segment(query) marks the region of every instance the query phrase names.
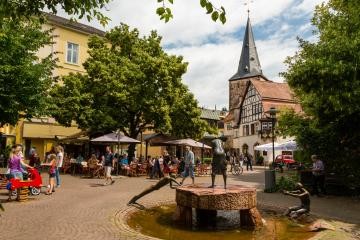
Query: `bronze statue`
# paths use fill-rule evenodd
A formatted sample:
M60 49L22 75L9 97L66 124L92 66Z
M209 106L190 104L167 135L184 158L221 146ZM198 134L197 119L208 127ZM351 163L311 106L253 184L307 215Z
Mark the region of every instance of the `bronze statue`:
M226 189L227 169L226 157L224 149L222 140L217 138L211 141L212 145L213 152L212 167L212 173L211 175L212 179L212 183L211 187L214 188L214 186L216 174L221 174L223 175L224 183L224 188Z
M170 188L176 188L172 186L173 183L177 184L179 187L180 185L173 176L168 176L159 180L156 184L152 185L139 194L133 197L128 203L128 205L133 204L135 204L137 200L150 193L156 190L158 190L164 186L170 183Z
M294 191L286 191L282 192L286 195L287 195L299 198L301 202L301 205L299 206L289 207L285 215L290 217L294 219L299 217L305 213L311 212L310 211L310 196L309 192L305 189L301 183L296 183L296 190Z

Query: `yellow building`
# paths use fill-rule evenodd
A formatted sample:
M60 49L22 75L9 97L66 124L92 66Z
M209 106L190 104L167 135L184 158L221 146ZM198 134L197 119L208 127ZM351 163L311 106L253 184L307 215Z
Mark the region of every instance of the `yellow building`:
M86 73L82 65L88 57L88 48L87 44L90 36L95 35L104 36L105 32L100 30L83 24L70 21L64 18L52 15L46 15L48 22L43 25L43 29L53 29L52 33L53 39L53 44L46 46L39 50L38 55L40 58L48 56L51 53L56 53L54 57L58 59L58 66L53 72L53 76L62 76L67 75L72 72ZM14 127L7 125L0 129L0 149L3 149L6 145L11 145L15 142L21 144L25 147L25 156L31 147L35 146L41 159L43 159L46 152L48 152L59 137L65 137L76 133L80 131L74 123L72 127L65 127L60 125L52 118L45 117L28 120L22 120Z
M52 29L53 44L44 47L39 50L38 55L41 58L47 57L50 53L55 53L55 56L58 60L57 65L59 66L52 72L55 77L65 76L72 72L75 73L86 73L83 64L88 57L88 40L93 35L104 36L105 32L87 25L71 21L67 19L58 16L46 14L47 23L42 26L44 30ZM15 127L6 125L0 129L0 149L4 149L7 146L17 143L23 145L26 158L31 147L35 147L42 161L47 153L58 140L82 132L77 127L75 123L70 127L64 127L57 123L54 118L44 117L42 118L36 118L29 120L20 120ZM154 156L162 154L164 149L160 147L151 147L148 152ZM137 156L145 155L145 144L137 144ZM147 131L144 135L149 133Z

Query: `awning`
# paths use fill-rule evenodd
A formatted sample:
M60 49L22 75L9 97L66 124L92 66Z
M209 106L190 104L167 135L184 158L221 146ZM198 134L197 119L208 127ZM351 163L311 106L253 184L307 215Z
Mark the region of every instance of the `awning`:
M81 131L79 132L71 135L67 137L57 136L56 136L59 140L60 143L69 144L83 144L89 141L90 140L87 131Z
M66 137L80 132L82 131L75 126L67 127L57 124L40 123L24 122L23 131L23 137L26 138L32 138L51 139L55 139L55 136L60 137Z

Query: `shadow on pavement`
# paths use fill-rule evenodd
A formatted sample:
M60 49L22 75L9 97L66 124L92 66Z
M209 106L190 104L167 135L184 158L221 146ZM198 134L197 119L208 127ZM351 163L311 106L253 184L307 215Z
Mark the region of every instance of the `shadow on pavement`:
M93 183L88 185L91 187L103 187L110 186L110 184L106 185L98 183Z

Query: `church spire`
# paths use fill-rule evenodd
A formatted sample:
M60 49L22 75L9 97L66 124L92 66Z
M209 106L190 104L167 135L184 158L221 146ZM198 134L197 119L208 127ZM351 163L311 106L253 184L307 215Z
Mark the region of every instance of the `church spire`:
M230 81L245 78L257 76L261 75L262 77L262 72L261 67L256 48L253 34L249 16L248 17L247 24L246 26L242 49L241 55L237 72L235 75L230 78Z

